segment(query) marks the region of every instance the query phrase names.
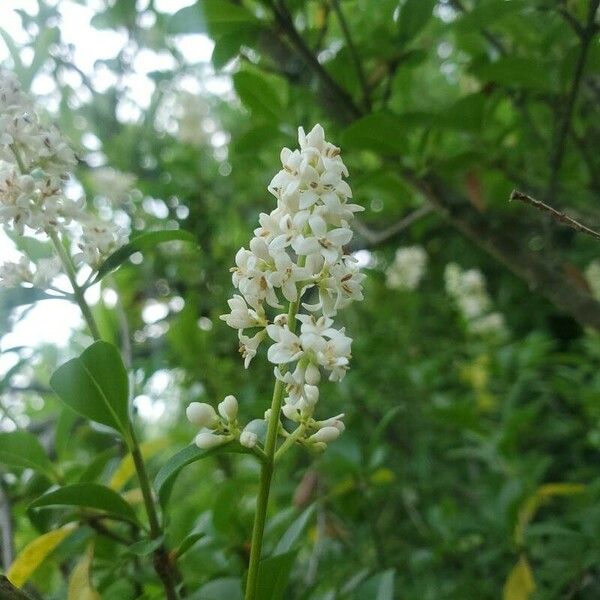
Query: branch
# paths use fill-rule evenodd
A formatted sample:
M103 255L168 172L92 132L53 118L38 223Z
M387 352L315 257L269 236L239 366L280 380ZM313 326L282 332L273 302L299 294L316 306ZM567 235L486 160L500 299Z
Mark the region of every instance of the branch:
M10 499L4 487L3 482L0 482L0 519L1 539L2 561L2 568L6 572L14 560L14 546L13 523Z
M432 212L433 208L430 204L425 204L407 215L394 224L380 231L373 231L358 220L354 220L354 226L357 232L364 238L367 243L362 245L361 248L377 246L405 230L421 218Z
M363 93L363 101L365 108L367 111L371 110L370 91L360 57L354 44L352 38L348 25L341 8L339 0L332 0L332 6L338 20L347 45L350 56L354 64L360 83Z
M517 190L513 190L509 199L509 201L518 200L535 208L549 214L553 219L566 225L577 231L588 235L597 239L600 239L600 233L597 232L587 227L571 217L562 212L555 209L547 204Z
M0 598L3 600L31 600L31 597L26 594L22 591L14 587L10 582L5 576L0 576Z
M590 0L586 25L580 35L581 42L571 85L562 116L558 123L550 157L550 181L546 195L546 199L554 196L558 186L560 172L566 148L566 142L570 131L572 118L581 83L590 45L598 28L595 22L596 13L600 4L600 0Z

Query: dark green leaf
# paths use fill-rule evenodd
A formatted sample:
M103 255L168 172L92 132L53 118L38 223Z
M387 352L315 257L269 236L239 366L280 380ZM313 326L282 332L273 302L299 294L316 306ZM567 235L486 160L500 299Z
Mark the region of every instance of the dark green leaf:
M259 569L257 589L257 597L266 600L283 600L291 572L297 554L296 550L285 553L272 556L261 561Z
M202 0L198 3L178 10L170 19L168 25L168 33L175 34L206 33L216 34L229 33L251 26L255 26L258 22L256 18L242 6L225 0Z
M208 450L201 450L196 445L191 445L185 448L173 456L159 471L154 482L160 501L163 506L167 503L174 484L177 477L183 468L197 461L208 457L220 452L248 453L248 450L236 442L230 442Z
M116 269L135 253L154 248L156 246L165 242L177 240L191 243L195 242L195 238L190 232L183 230L167 230L165 231L155 231L142 234L132 240L109 256L99 268L97 273L90 285L97 283L105 276Z
M56 506L60 507L71 506L98 510L127 521L136 522L136 517L133 508L115 491L105 486L93 483L79 483L59 488L47 493L35 500L28 508L33 509Z
M201 532L197 532L187 535L176 550L175 553L178 559L182 556L190 549L201 539L207 534Z
M240 71L234 74L233 79L235 90L245 106L257 115L266 117L272 119L279 120L283 109L279 91L269 78L257 72L251 71Z
M131 553L137 556L145 556L149 555L157 549L163 544L164 540L162 536L155 539L145 539L133 544L129 546L127 550Z
M230 577L213 580L204 585L195 593L189 596L189 600L242 600L243 596L240 578Z
M25 468L31 468L51 479L56 478L56 472L52 464L45 451L36 437L31 433L24 431L14 431L12 432L0 433L0 463L10 467Z
M436 0L405 0L400 10L398 21L398 29L400 41L403 45L409 42L425 27L432 15Z
M356 121L344 130L342 138L344 147L359 149L371 150L388 155L398 155L404 152L406 148L406 129L400 117L387 113L379 113L366 116Z
M129 384L126 370L118 350L111 344L99 340L85 350L79 357L71 360L60 367L51 377L50 385L65 404L84 417L113 428L120 432L129 441L128 392Z
M491 63L486 61L474 63L470 70L477 78L484 82L493 82L511 88L520 88L550 92L556 89L557 83L557 76L550 64L546 64L538 59L513 56L507 56Z

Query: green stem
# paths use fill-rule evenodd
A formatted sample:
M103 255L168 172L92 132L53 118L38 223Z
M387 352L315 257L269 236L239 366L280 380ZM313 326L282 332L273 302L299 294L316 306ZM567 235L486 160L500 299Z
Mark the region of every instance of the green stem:
M301 423L285 441L281 445L275 453L274 457L274 461L277 462L286 451L302 436L305 431L306 427L305 423Z
M52 241L58 255L65 269L66 273L73 288L73 296L80 309L94 340L97 341L101 338L98 327L90 308L85 299L83 290L77 283L75 267L71 258L67 252L55 230L48 228L46 232Z
M256 510L253 528L248 573L246 584L245 600L257 600L257 592L258 578L270 488L274 470L276 445L280 423L280 415L283 399L284 383L278 378L274 387L264 451L265 457L262 464ZM295 332L296 316L299 305L299 300L289 304L288 319L288 326L291 332Z

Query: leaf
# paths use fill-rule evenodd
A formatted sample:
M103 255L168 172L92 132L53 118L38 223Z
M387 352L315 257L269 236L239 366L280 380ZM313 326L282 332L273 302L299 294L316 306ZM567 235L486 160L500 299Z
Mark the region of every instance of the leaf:
M117 250L106 259L99 268L94 278L88 285L88 287L97 283L108 274L115 270L134 254L148 249L152 249L159 244L175 240L193 243L195 239L194 235L187 231L183 230L167 230L163 231L155 231L141 234Z
M17 288L0 289L0 319L4 314L8 314L13 308L34 303L41 300L52 299L57 299L56 297L48 294L41 290L36 288L16 287Z
M260 23L251 13L242 6L226 0L202 0L198 3L181 9L172 15L168 23L167 30L169 34L209 33L210 35L233 33L242 29L255 27Z
M159 471L155 479L154 483L161 505L165 506L169 499L174 484L177 477L183 468L197 461L208 457L220 452L248 453L248 450L236 442L230 442L208 450L201 450L197 446L193 445L188 446L173 456Z
M267 600L282 600L286 589L297 552L291 551L285 553L272 556L261 561L259 568L256 597Z
M129 552L137 556L146 556L151 554L161 546L164 542L163 536L153 539L144 539L137 542L129 546L128 549Z
M269 119L280 119L283 107L278 91L269 79L263 75L257 72L245 70L237 72L233 76L233 81L235 90L245 106L255 114L263 116Z
M394 585L395 569L389 569L381 574L377 593L376 600L394 600Z
M44 475L52 480L56 480L57 474L55 469L36 436L26 431L14 431L12 432L0 433L0 463L11 467L26 468L32 469Z
M365 581L358 581L358 585L352 595L353 600L361 600L364 598L371 598L374 600L394 600L394 587L395 569L390 569L376 574Z
M512 56L505 56L494 62L480 61L473 64L469 70L482 82L493 82L509 88L521 88L545 92L553 92L557 87L556 75L550 65L537 59Z
M405 0L400 10L398 21L398 31L401 44L406 44L416 37L416 36L426 25L429 20L432 16L436 0Z
M533 495L529 496L523 503L519 511L514 534L515 541L517 545L522 545L526 527L534 517L538 509L544 502L553 497L558 496L571 496L585 492L586 488L585 484L571 483L548 483L540 486Z
M276 555L285 553L290 551L305 529L309 520L314 513L315 508L314 505L304 510L286 531L279 541L273 553Z
M135 472L135 465L131 454L127 454L121 461L114 472L109 483L109 487L117 491L123 488ZM153 440L141 443L139 448L144 459L147 460L169 445L169 440L166 438L158 438Z
M137 523L135 512L131 506L115 491L105 486L94 483L78 483L59 488L42 495L29 505L28 509L35 509L47 507L61 507L70 506L98 510L118 518Z
M175 552L175 556L179 559L201 539L207 535L202 532L195 532L197 533L192 533L185 537Z
M21 82L24 89L29 89L35 77L44 63L48 60L49 54L49 49L51 45L60 41L60 35L58 27L44 27L36 37L34 55L30 65L26 70Z
M500 21L510 14L523 9L524 4L517 0L505 1L507 0L497 0L490 2L483 2L475 5L473 9L467 13L460 14L454 25L457 30L463 32L470 32L474 30L481 29L480 30Z
M202 586L197 592L189 597L189 600L243 600L241 580L235 577L229 577L227 578L222 578L211 581Z
M9 52L14 63L14 71L21 75L24 71L23 63L20 57L19 49L12 38L5 29L0 27L0 36L3 40Z
M41 564L67 536L74 532L77 527L75 524L68 524L60 528L42 535L30 542L18 555L11 565L6 574L11 583L19 588L27 582L35 571Z
M102 474L107 464L115 455L117 449L115 447L111 447L97 454L90 463L89 462L79 477L78 482L81 483L93 482Z
M67 600L102 600L100 594L92 587L90 571L93 559L94 549L93 544L89 544L85 554L80 560L73 570L69 580Z
M366 150L372 150L387 155L400 155L406 150L406 135L407 131L400 118L389 113L375 113L357 120L344 130L342 137L344 147Z
M530 566L526 558L522 555L515 566L510 573L505 583L503 590L503 600L528 600L535 589L535 583L533 574Z
M80 356L69 361L60 367L51 377L50 385L65 404L81 415L93 421L112 427L121 433L126 440L130 440L128 409L128 379L126 370L118 350L113 345L99 340L86 349Z
M8 579L4 576L0 574L0 597L3 600L32 600L31 596L27 595L22 591L13 586Z

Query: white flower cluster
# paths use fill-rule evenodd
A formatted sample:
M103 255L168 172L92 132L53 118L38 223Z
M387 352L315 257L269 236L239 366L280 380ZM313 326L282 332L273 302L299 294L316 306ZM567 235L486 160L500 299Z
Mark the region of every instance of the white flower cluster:
M449 263L446 267L444 275L446 291L455 301L468 326L469 331L474 334L480 335L505 333L506 327L503 315L498 312L492 312L492 301L487 291L485 279L482 273L477 269L464 270L455 263Z
M346 335L344 328L335 329L333 317L354 300L362 300L362 275L355 260L344 252L344 247L353 238L349 223L362 207L351 203L352 191L343 178L348 174L337 147L325 141L323 128L317 124L308 134L299 128L300 150L283 149L281 153L282 170L275 175L267 189L277 198L277 207L269 214L262 213L248 249L241 248L236 255L232 279L240 293L229 300L230 313L220 317L238 332L241 352L247 368L262 341L270 343L267 354L268 360L275 365L275 376L285 388L283 414L299 424L304 435L299 442L320 448L337 437L343 429L342 415L318 422L312 418L319 396L319 382L324 371L331 381L341 381L349 367L352 339ZM291 307L290 311L280 313L284 303ZM290 435L283 428L279 431L284 436ZM296 332L297 321L301 331ZM297 314L302 307L306 312Z
M68 178L67 171L77 163L74 152L55 127L43 125L34 110L31 100L21 89L17 79L13 74L0 71L0 223L14 230L17 235L23 235L26 230L31 233L46 234L51 231L64 232L72 225L78 225L80 232L78 242L80 252L73 258L78 262L85 262L95 268L107 254L112 252L125 242L126 238L120 228L100 220L85 211L85 200L70 200L64 193L65 182ZM36 285L49 284L47 264L32 265L24 256L20 262L5 264L0 270L0 286L17 285L25 281Z
M394 261L386 271L386 283L388 288L402 290L411 291L417 288L425 273L428 258L426 252L423 247L419 246L400 247L396 251Z

